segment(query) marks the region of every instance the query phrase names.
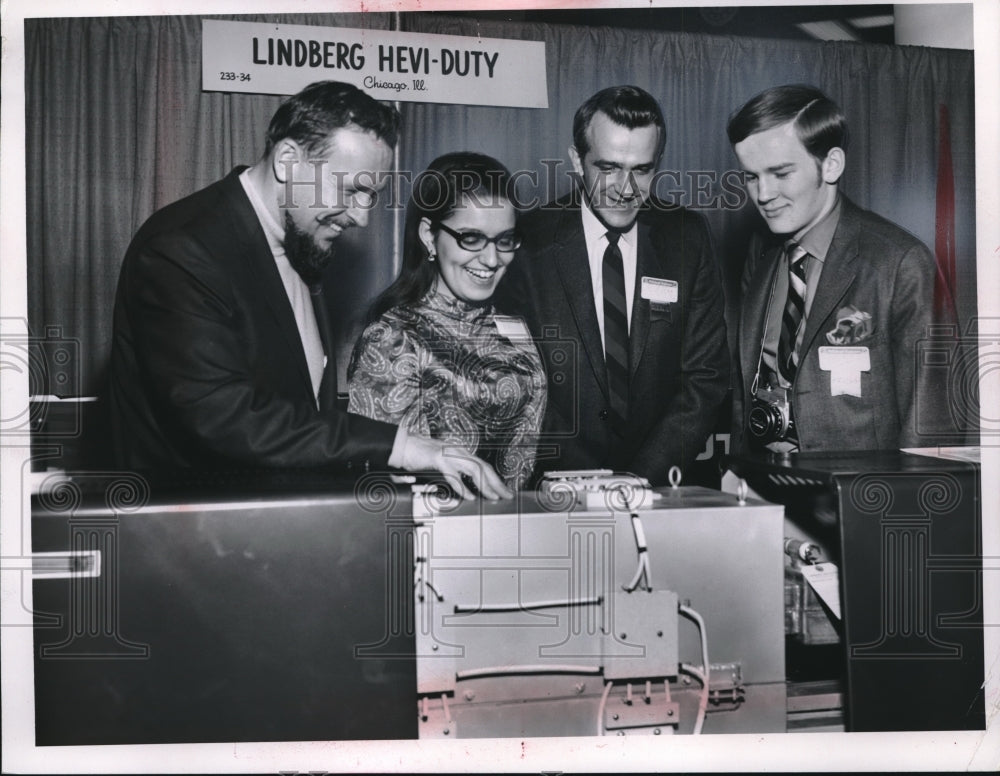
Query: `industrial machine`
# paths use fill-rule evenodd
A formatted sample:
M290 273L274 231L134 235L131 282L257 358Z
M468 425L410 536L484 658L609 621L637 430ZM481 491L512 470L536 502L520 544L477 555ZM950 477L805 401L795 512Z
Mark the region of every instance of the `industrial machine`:
M639 478L608 472L553 472L537 489L497 503L456 501L434 484L370 473L355 481L333 480L324 472L237 472L152 478L121 472L36 472L32 511L36 744L45 745L250 741L764 733L803 730L982 729L983 659L977 465L896 453L877 459L732 460L730 466L767 500L679 484L655 490ZM822 571L832 566L834 595L823 588Z

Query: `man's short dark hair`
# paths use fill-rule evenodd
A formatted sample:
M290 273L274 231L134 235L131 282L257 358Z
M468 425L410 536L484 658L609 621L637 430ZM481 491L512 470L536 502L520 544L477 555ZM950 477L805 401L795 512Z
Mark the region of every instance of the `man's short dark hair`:
M573 141L577 152L582 159L590 149L586 134L587 130L596 112L603 113L614 122L629 129L634 129L653 125L659 129L659 138L655 157L659 159L665 145L666 134L664 117L657 101L646 91L636 86L623 85L606 88L596 93L580 106L575 115L573 125Z
M730 143L734 146L749 136L793 121L798 136L808 152L819 161L825 159L830 150L837 147L846 150L848 139L846 119L840 107L817 88L807 85L793 84L769 88L755 96L730 117L727 128Z
M391 147L396 146L401 118L396 108L381 103L351 84L333 81L319 81L309 85L283 103L274 114L267 131L265 154L270 152L277 143L284 139L294 140L315 155L323 155L327 150L327 143L332 132L337 129L354 126L373 133Z

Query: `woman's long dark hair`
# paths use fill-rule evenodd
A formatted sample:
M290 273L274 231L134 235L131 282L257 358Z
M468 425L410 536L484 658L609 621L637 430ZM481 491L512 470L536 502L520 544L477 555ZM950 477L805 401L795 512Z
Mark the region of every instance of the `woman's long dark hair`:
M375 321L385 312L400 304L411 304L420 300L431 287L438 273L437 264L428 260L428 252L419 237L418 230L422 218L427 218L435 225L449 216L458 208L467 204L472 206L497 207L503 200L518 207L514 182L507 168L495 158L475 152L454 152L437 157L415 180L406 213L402 265L399 277L374 301L366 319L366 325Z

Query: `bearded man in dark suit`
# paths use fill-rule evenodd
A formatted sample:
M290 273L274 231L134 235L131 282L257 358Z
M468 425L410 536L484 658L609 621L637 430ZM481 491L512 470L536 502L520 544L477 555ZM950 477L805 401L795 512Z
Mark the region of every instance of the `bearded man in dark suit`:
M464 496L473 496L463 479L472 477L482 494L492 498L511 495L490 467L478 459L392 425L349 414L338 407L331 313L323 300L324 269L334 258L336 240L346 228L364 227L379 190L386 186L399 126L399 114L349 84L326 81L312 84L280 106L269 126L264 156L250 168L239 167L222 180L153 214L132 240L121 270L114 312L110 400L113 439L118 465L143 470L183 467L326 467L356 474L371 468L436 469Z
M579 184L573 193L527 214L518 225L524 242L501 285L500 302L526 319L542 353L548 374L549 397L539 455L539 469L609 469L647 477L654 485L667 483L671 466L688 467L705 448L730 382L721 280L706 226L700 217L685 209L651 202L650 194L665 141L665 125L660 106L650 94L634 86L615 86L596 93L576 111L569 155ZM556 451L546 462L546 446Z

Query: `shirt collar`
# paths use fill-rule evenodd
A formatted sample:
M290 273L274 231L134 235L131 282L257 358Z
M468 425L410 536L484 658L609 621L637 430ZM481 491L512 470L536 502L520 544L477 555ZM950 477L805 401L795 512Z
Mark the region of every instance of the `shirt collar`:
M284 251L283 242L285 236L283 227L276 221L267 208L259 192L254 185L249 175L250 167L239 175L239 179L261 224L269 245L273 253L283 255Z
M585 202L581 208L583 228L586 241L588 245L592 245L604 237L609 230L597 217L590 208L589 204ZM621 239L630 246L634 244L637 232L636 221L632 225L628 230L621 233Z
M824 261L830 247L841 213L841 199L839 193L833 208L818 222L807 230L797 242L797 243L820 262Z

